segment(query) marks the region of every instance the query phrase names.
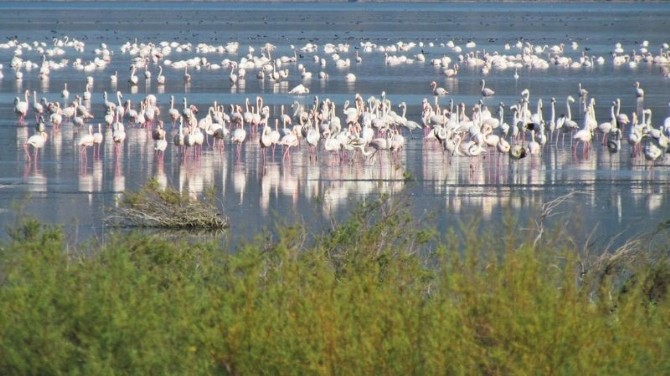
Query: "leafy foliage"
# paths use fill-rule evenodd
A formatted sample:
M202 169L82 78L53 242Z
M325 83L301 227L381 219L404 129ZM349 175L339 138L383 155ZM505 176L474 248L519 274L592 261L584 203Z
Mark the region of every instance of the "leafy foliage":
M359 206L349 219L322 234L310 245L303 227L283 225L275 242L261 236L232 252L215 243L175 241L145 234L117 235L104 244L88 243L74 253L65 246L60 230L26 218L10 229L11 241L0 248L0 374L101 374L106 373L187 374L665 374L670 367L670 300L668 296L670 262L665 258L635 258L630 246L624 258L599 259L585 268L585 261L550 229L542 226L543 237L529 236L522 240L511 234L503 240L484 235L476 222L463 225L461 231L439 235L429 224L414 221L403 201L388 196ZM648 244L634 243L649 254Z

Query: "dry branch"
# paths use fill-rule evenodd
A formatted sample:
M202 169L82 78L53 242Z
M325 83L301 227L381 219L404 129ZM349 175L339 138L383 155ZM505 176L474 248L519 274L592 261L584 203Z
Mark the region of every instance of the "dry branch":
M144 227L182 229L201 229L220 230L228 227L229 223L228 218L220 213L215 203L205 197L198 199L193 199L186 194L182 194L171 188L161 189L155 181L151 181L136 193L125 193L112 214L105 219L107 224L118 227Z

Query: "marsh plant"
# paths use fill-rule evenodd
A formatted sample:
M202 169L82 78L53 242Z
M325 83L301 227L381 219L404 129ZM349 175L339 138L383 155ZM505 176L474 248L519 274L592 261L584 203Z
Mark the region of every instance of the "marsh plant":
M301 225L283 224L275 233L263 233L235 249L224 249L216 242L175 241L141 233L113 235L103 243L91 242L73 250L66 247L61 230L24 216L9 230L10 240L0 248L0 373L8 374L411 374L667 374L670 368L670 302L668 298L670 266L664 254L663 227L653 234L655 240L631 242L622 251L587 259L563 231L538 220L529 232L504 231L502 236L486 236L474 220L444 234L420 220L415 220L403 199L387 196L361 205L344 221L312 238ZM519 227L510 217L503 226Z

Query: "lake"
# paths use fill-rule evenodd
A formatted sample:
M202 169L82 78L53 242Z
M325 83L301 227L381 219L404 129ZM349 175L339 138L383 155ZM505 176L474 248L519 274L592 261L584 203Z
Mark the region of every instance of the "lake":
M280 118L282 105L290 116L295 103L308 109L316 102L330 101L344 124L344 102L354 103L357 93L366 102L384 97L400 115L399 103L407 102L406 118L420 124L424 98L431 107L450 108L450 102L464 104L468 117L480 102L497 118L502 101L504 123L514 123L512 105L519 105L522 91L528 89L528 108L534 113L541 98L544 121L551 120L550 99L555 98L555 119L569 110L580 128L586 119L578 88L587 89L586 104L594 100L594 115L598 123L610 121L611 104L619 98L621 114L652 114L650 125L661 129L668 114L670 79L665 77L670 5L663 3L580 3L576 4L482 3L287 3L155 2L63 2L0 2L0 73L0 223L13 224L17 206L47 223L61 224L73 242L104 236L109 229L102 222L124 191L139 189L151 178L196 197L209 187L215 187L222 210L232 221L225 240L237 243L278 222L302 221L314 231L342 220L356 203L386 192L409 197L413 214L431 219L441 232L473 216L496 228L510 212L525 223L533 219L542 204L569 194L574 194L556 209L559 226L569 213L576 240L595 242L600 249L615 246L668 220L668 162L664 154L654 162L633 153L628 140L630 124L623 128L622 148L613 154L602 143L597 131L589 154L571 147L572 133L557 143L551 137L538 154L515 160L491 147L478 156L453 155L418 130L412 135L401 126L407 144L395 157L382 150L370 161L360 156L343 162L323 149L324 135L314 157L304 142L290 151L290 158L283 160L281 145L263 162L257 134L249 134L238 155L230 136L224 140L224 149L205 144L199 157L181 153L171 140L177 129L168 116L172 96L181 111L184 100L200 109L196 117L201 120L215 101L229 113L232 105L256 104L258 96L269 109L269 124ZM47 122L47 140L36 161L27 161L23 144L36 132L32 93L64 107L86 91L87 78L92 81L91 100L84 103L93 116L85 124L101 124L104 137L99 158L89 150L82 154L77 142L89 129L66 119L58 131ZM156 156L151 132L123 118L127 137L117 152L105 119L105 91L109 101L117 102L117 91L137 109L146 95L155 95L170 141L163 159ZM287 76L277 80L256 78L259 69L247 68L245 78L232 83L230 61L240 63L243 58L261 58L267 43L274 46L271 53ZM145 67L136 70L138 84L128 83L142 46L169 46L154 63L149 53ZM26 125L20 125L14 109L14 99L30 92ZM479 65L475 58L501 56L510 64ZM444 96L433 96L431 81L450 92ZM49 75L39 77L42 60L52 63ZM448 78L442 71L459 63L458 75ZM531 54L549 63L545 68L530 63ZM300 83L309 89L309 94L289 94ZM481 80L496 93L482 98ZM451 60L447 68L432 64L433 59ZM160 65L166 81L162 86L156 81ZM643 98L636 97L635 81L645 90ZM185 82L183 64L189 65L190 82ZM17 81L13 61L24 77ZM299 67L313 76L305 80ZM117 83L109 78L117 71ZM153 75L145 80L145 69ZM68 98L62 95L67 83Z

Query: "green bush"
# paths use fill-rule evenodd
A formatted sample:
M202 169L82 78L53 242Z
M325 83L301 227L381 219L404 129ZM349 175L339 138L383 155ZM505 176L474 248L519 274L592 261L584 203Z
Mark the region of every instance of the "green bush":
M91 242L72 252L65 243L61 230L24 217L9 233L11 240L0 247L0 374L518 374L667 374L670 370L670 305L668 297L670 265L664 257L624 262L602 259L588 264L556 230L542 228L543 236L520 236L510 230L503 240L490 235L475 221L441 235L428 224L413 220L404 201L386 196L375 202L360 205L347 221L332 228L310 241L300 225L282 225L275 240L264 235L230 251L213 242L175 241L144 233L116 234L103 244Z

